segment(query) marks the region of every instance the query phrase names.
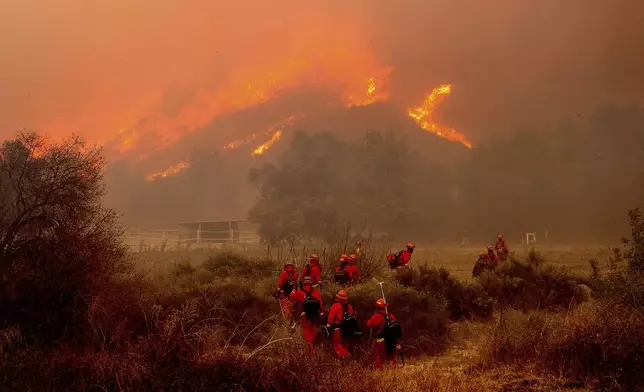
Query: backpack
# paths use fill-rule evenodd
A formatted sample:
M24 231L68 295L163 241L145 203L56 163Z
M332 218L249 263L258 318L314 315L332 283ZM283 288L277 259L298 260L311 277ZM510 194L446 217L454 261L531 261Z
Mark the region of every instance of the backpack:
M391 253L387 256L387 260L391 269L395 269L398 266L401 255L403 251L402 250L395 253Z
M284 292L284 295L287 296L292 292L294 287L296 283L294 278L292 274L290 274L287 281L284 284L281 288Z
M303 303L303 311L306 315L306 318L310 321L318 321L320 313L321 308L320 301L311 295L307 295Z
M385 345L390 348L395 346L398 341L402 338L402 328L398 322L388 317L386 317L385 325L382 330L381 334L385 341Z
M341 304L343 309L343 319L340 328L343 339L351 339L358 335L362 335L357 318L353 314L348 311L348 304Z
M341 268L335 272L335 283L340 284L346 284L350 282L349 274L347 270L346 269L346 264L341 264L340 266Z
M303 277L310 276L312 266L309 264L307 264L305 268L304 274Z
M310 276L311 268L312 268L310 264L307 264L305 268L305 269L304 273L299 282L299 288L302 289L303 287L302 279L307 276Z

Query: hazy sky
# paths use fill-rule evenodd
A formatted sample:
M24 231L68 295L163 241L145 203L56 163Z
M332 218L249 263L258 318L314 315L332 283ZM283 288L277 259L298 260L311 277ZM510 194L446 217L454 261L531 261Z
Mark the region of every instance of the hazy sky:
M343 83L377 74L391 65L387 88L392 100L404 107L421 102L424 93L440 83L453 83L453 94L441 107L444 120L477 139L491 132L507 132L541 121L554 121L611 101L644 101L644 1L632 0L404 0L311 1L127 0L3 0L0 22L0 129L2 138L10 137L22 126L59 137L74 132L100 143L110 140L119 130L154 116L179 119L160 126L176 133L204 123L228 103L256 99L244 96L246 84L256 86L268 77L276 84L322 83L327 79Z

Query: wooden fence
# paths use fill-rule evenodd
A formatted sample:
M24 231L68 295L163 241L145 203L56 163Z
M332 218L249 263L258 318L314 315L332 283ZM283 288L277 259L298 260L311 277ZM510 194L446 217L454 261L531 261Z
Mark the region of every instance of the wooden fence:
M193 231L170 229L143 229L133 228L127 230L125 234L125 243L133 251L142 251L157 250L161 251L179 248L220 246L232 244L249 245L261 243L258 233L253 230L240 230L208 231L197 229Z

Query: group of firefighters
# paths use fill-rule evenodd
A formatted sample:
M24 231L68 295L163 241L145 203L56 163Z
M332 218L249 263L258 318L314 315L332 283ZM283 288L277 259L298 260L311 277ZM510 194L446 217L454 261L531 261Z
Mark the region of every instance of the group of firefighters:
M335 292L333 302L326 316L319 288L322 284L320 259L317 254L311 254L309 260L298 280L298 274L293 263L286 263L278 279L275 295L279 300L282 312L286 318L292 321L296 310L300 312L300 325L303 337L311 352L314 348L320 324L327 335L331 335L333 350L339 358L349 358L355 343L361 333L354 309L349 303L348 288L360 282L360 273L357 263L362 254L361 242L357 241L354 253L341 255L339 262L335 269L335 283L346 287ZM384 297L376 299L373 315L366 321L366 325L376 337L373 352L374 366L381 369L385 363L394 365L396 352L401 350L401 330L394 315L390 313ZM403 252L406 255L399 257L401 266L408 265L415 245L409 243Z
M492 270L507 260L509 253L508 245L502 234L498 234L496 245L487 245L487 252L484 251L479 253L479 256L472 273L473 277L478 277L485 270Z
M279 301L282 313L292 324L296 310L300 312L300 324L303 337L310 351L314 350L320 324L326 334L332 337L333 350L340 359L350 357L356 339L361 333L354 309L349 303L348 288L361 282L358 261L362 256L361 242L357 241L355 251L348 255L342 254L335 269L335 283L345 287L335 293L333 303L326 315L319 289L322 284L322 268L317 254L311 254L308 262L299 276L293 263L286 263L278 278L275 296ZM394 315L390 312L384 297L376 299L373 314L366 322L366 326L375 334L375 343L373 347L373 359L376 368L382 368L384 363L395 364L395 354L401 350L401 330ZM506 260L509 254L508 246L502 234L498 234L496 245L489 245L486 252L481 252L473 271L473 276L479 276L483 270L494 268ZM391 270L401 271L409 267L415 247L414 243L408 243L403 250L387 255L387 261Z

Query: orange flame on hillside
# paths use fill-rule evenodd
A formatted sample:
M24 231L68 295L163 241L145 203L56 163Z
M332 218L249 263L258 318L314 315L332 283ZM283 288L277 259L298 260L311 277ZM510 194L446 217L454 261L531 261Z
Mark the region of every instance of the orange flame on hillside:
M267 136L272 133L271 138L266 142L253 149L251 156L257 156L262 155L276 142L280 139L285 126L294 124L297 119L303 117L300 115L297 116L293 115L277 123L282 125L275 125L271 127L262 135ZM174 175L189 167L189 163L185 160L177 164L170 166L166 170L153 173L147 176L147 180L151 182L161 178L165 178L169 176ZM225 150L230 150L239 148L240 146L248 144L263 133L254 133L244 138L225 144L222 149Z
M446 139L455 142L459 142L468 148L472 148L471 142L465 136L454 129L433 123L433 113L442 100L451 93L451 85L445 84L433 89L431 93L427 95L422 106L418 108L412 108L408 110L408 115L415 120L420 127L429 132Z
M175 175L185 169L189 167L189 163L185 160L177 164L171 166L163 171L153 173L148 175L145 179L150 182L160 178L165 178L169 176Z
M345 100L348 107L359 106L366 106L379 101L385 101L389 98L389 94L382 88L383 77L379 78L371 77L363 81L365 82L363 86L364 91L354 95L345 95ZM391 68L387 68L382 73L386 75L393 69Z
M258 133L254 133L242 139L236 140L225 145L224 145L223 149L236 149L241 146L249 143L255 139L258 135Z
M251 155L256 156L263 155L265 151L269 149L274 143L280 139L282 132L282 131L284 127L282 125L273 135L270 140L254 149Z
M245 66L232 70L216 88L199 91L175 113L170 114L151 108L150 113L141 116L146 122L134 125L140 133L150 132L157 144L153 146L139 146L151 150L162 149L189 134L210 123L215 118L279 98L297 89L321 89L335 94L336 103L352 106L363 106L389 98L382 84L393 68L380 66L372 52L366 50L363 42L352 42L347 38L341 43L322 37L312 37L309 42L303 42L301 47L294 47L277 61L268 61L264 55L255 61L248 61ZM115 150L123 152L135 148L138 136L124 135L121 131L117 137ZM163 98L159 97L158 107L163 107ZM257 56L264 50L259 48Z

